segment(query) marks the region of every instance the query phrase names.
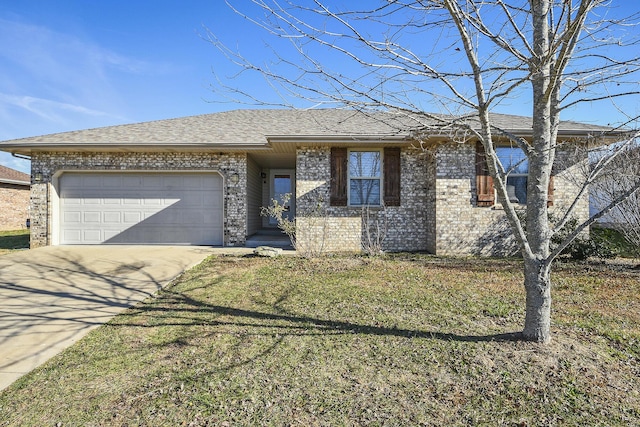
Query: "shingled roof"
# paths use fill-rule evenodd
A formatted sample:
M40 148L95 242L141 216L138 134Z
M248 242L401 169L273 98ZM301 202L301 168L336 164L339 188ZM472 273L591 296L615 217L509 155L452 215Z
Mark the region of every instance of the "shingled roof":
M415 131L433 126L438 120L422 115L409 116L399 112L362 112L344 109L315 109L305 110L283 109L247 109L147 122L59 133L0 142L0 150L28 154L31 149L64 148L82 147L95 149L121 146L130 149L137 147L172 147L177 150L189 148L234 149L238 150L264 149L269 147L269 141L273 139L314 139L321 140L342 137L365 140L370 139L409 140ZM524 137L532 133L531 118L520 116L493 114L492 119L495 126ZM608 131L609 128L581 123L566 121L560 125L561 132L568 135L581 136ZM468 119L467 123L474 123L473 119ZM446 119L451 116L438 116Z
M0 165L0 183L12 184L19 185L30 185L30 176L24 173L10 168L5 166Z

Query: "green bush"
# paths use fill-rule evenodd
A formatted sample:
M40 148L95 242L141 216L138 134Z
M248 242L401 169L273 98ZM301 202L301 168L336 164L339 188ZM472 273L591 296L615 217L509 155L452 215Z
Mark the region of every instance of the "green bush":
M571 259L576 260L585 260L590 257L601 259L607 259L614 258L617 254L609 244L605 241L590 237L588 238L577 239L568 246L563 252L563 254L568 254Z
M574 260L585 260L591 257L602 259L609 259L615 257L617 254L613 247L608 240L604 239L600 236L591 236L587 237L579 237L572 242L562 251L561 255L565 255ZM552 241L552 245L558 245L577 227L578 223L577 219L571 218L560 231L553 236ZM553 217L549 219L553 222Z

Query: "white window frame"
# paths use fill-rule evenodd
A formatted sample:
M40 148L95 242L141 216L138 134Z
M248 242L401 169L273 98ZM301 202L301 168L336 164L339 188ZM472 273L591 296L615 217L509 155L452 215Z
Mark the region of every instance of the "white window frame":
M358 149L349 149L347 155L347 171L348 177L347 184L348 206L356 207L376 206L374 207L382 206L383 188L383 170L384 160L383 158L384 150L382 149L364 148ZM380 164L379 165L379 176L351 176L351 154L359 152L374 153L379 153ZM353 204L351 194L351 184L352 180L379 180L379 193L378 197L379 203L375 204Z

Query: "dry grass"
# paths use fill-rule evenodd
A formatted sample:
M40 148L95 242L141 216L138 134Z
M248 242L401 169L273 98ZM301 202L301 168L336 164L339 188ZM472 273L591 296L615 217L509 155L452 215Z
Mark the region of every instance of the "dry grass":
M445 259L416 255L381 258L338 257L315 259L212 258L189 272L159 296L118 317L0 394L0 425L254 425L519 425L640 425L640 275L632 268L560 264L555 272L553 342L545 346L516 340L524 316L519 261Z

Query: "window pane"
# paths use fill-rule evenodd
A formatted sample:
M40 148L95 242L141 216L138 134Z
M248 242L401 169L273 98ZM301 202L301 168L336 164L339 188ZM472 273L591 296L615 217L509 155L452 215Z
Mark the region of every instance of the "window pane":
M350 179L350 204L354 206L371 205L380 205L380 179Z
M379 150L374 152L350 152L349 161L349 171L351 177L379 177L380 175L381 158Z
M507 190L509 197L512 202L522 204L526 204L527 196L527 176L507 176Z
M511 170L511 174L528 174L528 160L522 150L516 147L496 147L496 153L506 172Z
M292 192L291 187L291 179L290 175L276 175L274 178L274 194L281 195Z

